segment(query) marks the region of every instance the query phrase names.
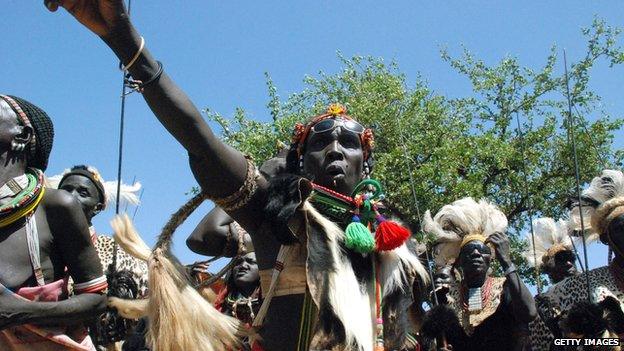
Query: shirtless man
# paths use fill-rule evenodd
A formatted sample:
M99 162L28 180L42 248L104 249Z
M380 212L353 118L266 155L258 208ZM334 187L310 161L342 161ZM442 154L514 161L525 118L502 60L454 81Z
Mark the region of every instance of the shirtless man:
M387 347L400 349L407 330L397 330L395 321L407 321L406 310L397 307L408 304L398 302L413 297L400 291L411 284L416 275L427 277L421 263L402 246L393 253L358 252L351 249L343 250L336 245L345 245L338 230L348 226L345 222L327 218L318 208L305 204L313 189L319 186L329 190L318 194L336 199L348 198L372 168L372 131L365 128L339 108L332 108L297 128L287 159L286 171L292 176L269 182L243 154L220 141L185 94L170 78L146 48L144 40L131 23L121 0L45 0L46 7L54 12L61 5L81 23L100 37L115 53L135 80L140 81L139 90L160 122L188 150L191 168L203 192L225 211L251 235L260 271L262 291L270 291L269 286L275 284L274 299L264 298L268 307L260 332L262 347L268 350L294 350L298 347L329 348L340 345L368 350L385 342ZM394 290L384 290L384 305L382 322L381 307L371 312L370 299L381 293L381 289L375 290L375 260L391 279L386 281ZM358 250L376 249L376 245L367 238L361 241L353 240ZM285 270L277 269L283 279L272 280L272 268L283 266ZM310 298L318 308L318 313L311 309ZM301 322L311 317L305 328L300 328ZM337 235L338 240L329 240L327 235ZM346 206L359 206L353 199ZM395 277L409 281L394 282ZM330 296L324 288L334 289ZM276 263L280 251L284 256ZM312 221L319 225L311 227Z

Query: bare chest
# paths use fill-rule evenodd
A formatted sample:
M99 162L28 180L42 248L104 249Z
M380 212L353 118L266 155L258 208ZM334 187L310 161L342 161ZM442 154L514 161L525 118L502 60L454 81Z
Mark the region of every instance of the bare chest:
M28 243L25 222L23 219L16 223L4 228L0 228L0 271L0 283L13 291L25 286L35 286L36 284ZM39 209L35 212L39 245L39 256L46 284L63 276L64 265L60 256L54 246L54 240L48 224L43 210Z

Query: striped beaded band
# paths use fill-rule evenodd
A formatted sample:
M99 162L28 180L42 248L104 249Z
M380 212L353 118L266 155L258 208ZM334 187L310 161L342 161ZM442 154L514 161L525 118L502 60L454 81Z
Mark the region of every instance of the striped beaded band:
M74 284L74 290L76 294L89 293L95 293L100 292L108 288L107 280L106 276L103 275L99 277L83 283L78 283Z
M0 227L8 226L33 211L42 199L44 192L43 172L37 169L29 168L27 175L29 180L26 188L16 196L14 200L4 206L0 206Z
M26 114L15 100L10 97L6 95L0 95L0 98L4 99L10 106L18 116L18 122L22 123L23 125L34 129L30 120ZM36 137L35 133L32 133L30 144L29 146L31 155L36 155Z

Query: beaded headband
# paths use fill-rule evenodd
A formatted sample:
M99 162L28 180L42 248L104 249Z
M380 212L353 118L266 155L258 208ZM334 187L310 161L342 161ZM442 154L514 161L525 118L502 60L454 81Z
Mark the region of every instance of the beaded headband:
M104 210L108 201L106 191L103 180L98 170L94 167L84 165L86 166L76 166L64 173L59 183L59 185L63 183L63 180L72 175L80 175L85 177L92 181L99 193Z
M355 121L355 119L347 115L347 110L343 105L337 104L331 104L325 113L314 117L311 121L306 124L299 123L295 124L292 139L292 143L296 145L297 154L299 158L303 154L305 143L313 126L326 119L339 117L348 120ZM360 135L360 140L362 147L364 158L366 161L371 154L374 147L374 138L373 131L369 128L365 128L363 132Z
M18 122L24 126L31 127L34 131L34 129L30 120L19 104L12 98L6 95L0 95L0 96L11 108L15 112L17 116ZM36 142L37 142L35 133L33 133L31 141L29 146L30 148L30 153L35 156L36 153Z

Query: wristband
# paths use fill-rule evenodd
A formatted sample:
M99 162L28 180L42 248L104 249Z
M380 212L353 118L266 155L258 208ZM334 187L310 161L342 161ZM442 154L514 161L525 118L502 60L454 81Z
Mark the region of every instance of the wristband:
M508 268L504 271L503 275L506 276L507 276L512 273L517 271L516 267L513 263L511 264L510 264Z

